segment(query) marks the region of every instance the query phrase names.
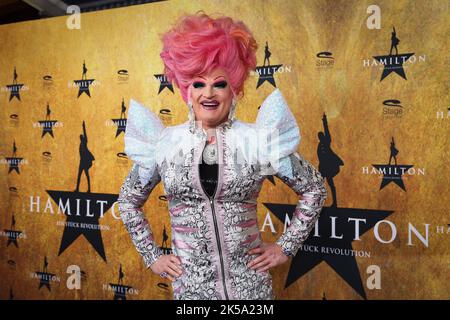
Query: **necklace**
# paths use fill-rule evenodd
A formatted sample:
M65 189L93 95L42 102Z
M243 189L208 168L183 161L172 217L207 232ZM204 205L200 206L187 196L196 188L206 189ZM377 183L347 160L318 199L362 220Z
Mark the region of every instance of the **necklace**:
M215 138L214 136L210 137L212 138L205 147L202 154L203 160L206 164L210 165L215 164L218 162L218 158L217 143L214 143Z

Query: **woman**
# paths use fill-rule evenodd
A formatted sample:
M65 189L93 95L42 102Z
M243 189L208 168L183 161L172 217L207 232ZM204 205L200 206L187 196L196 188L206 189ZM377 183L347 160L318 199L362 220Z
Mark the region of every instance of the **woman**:
M269 269L287 261L289 256L293 256L308 236L320 212L326 197L324 181L319 172L296 152L300 139L299 129L295 119L278 89L268 96L262 104L255 124L242 122L234 118L237 99L242 95L244 82L256 65L256 42L246 26L227 17L214 19L202 13L184 17L161 38L164 45L161 55L167 77L176 84L189 108L189 121L177 126L164 127L159 118L147 108L131 99L125 136L125 151L134 163L121 189L118 201L121 217L137 249L150 269L155 273L172 280L174 299L273 299L272 280ZM265 177L274 173L301 196L290 225L275 243L263 243L258 229L257 216L257 198ZM153 189L162 179L169 204L173 255L163 255L154 240L148 223L141 209Z

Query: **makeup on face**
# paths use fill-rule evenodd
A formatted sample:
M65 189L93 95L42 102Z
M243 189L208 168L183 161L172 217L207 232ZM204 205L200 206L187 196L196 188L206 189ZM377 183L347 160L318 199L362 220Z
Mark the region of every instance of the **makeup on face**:
M213 99L214 96L210 94L205 94L203 98L204 99L200 99L200 103L206 111L207 110L216 110L220 105L220 101L216 100L218 99ZM228 86L228 82L224 79L223 80L223 76L219 76L218 80L213 82L212 85L213 89L217 88L218 89L224 89ZM205 81L198 80L194 81L193 86L194 90L195 89L205 88L208 84L206 83L206 79L202 77ZM208 91L205 92L208 93Z
M224 71L220 69L217 69L206 75L200 75L194 78L190 88L191 100L193 104L195 115L197 120L202 122L207 127L212 127L216 126L227 119L233 95L229 82Z

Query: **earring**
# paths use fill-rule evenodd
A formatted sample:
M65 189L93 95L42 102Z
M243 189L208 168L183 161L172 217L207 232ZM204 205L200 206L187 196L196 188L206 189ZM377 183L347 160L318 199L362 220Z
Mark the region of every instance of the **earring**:
M194 115L193 105L191 101L189 100L187 104L187 105L189 109L188 117L189 129L191 133L195 133L196 128L195 119L195 113Z
M188 104L189 112L188 116L189 122L195 121L195 117L193 109L193 105L191 101L189 99L187 106Z
M228 119L230 122L230 123L235 120L236 107L237 103L236 99L233 97L228 118Z

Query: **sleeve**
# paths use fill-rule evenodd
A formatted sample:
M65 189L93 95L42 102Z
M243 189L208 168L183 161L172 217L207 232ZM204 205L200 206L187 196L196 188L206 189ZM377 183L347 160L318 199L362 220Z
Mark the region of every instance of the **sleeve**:
M132 99L131 99L124 140L125 140L125 151L127 155L133 162L131 169L121 187L118 199L118 207L121 218L137 250L141 255L147 268L151 266L163 253L154 240L152 231L146 218L142 208L155 186L159 183L161 179L156 166L155 153L156 144L164 127L159 118L148 109Z
M287 104L279 89L275 89L262 103L256 119L258 161L261 166L261 174L266 175L274 175L279 169L281 159L291 154L297 150L301 138L300 131L295 118Z
M302 244L307 239L319 216L327 196L327 192L324 179L318 170L298 153L294 153L280 160L280 170L275 174L295 192L299 198L289 226L276 242L287 256L294 256Z
M277 89L264 100L257 117L256 124L257 129L263 133L259 143L259 160L261 167L262 175L276 175L299 195L299 200L289 226L276 242L287 256L295 256L300 246L307 238L319 216L327 195L324 180L319 171L315 169L313 165L302 157L297 151L301 138L300 131L295 118L280 91Z

